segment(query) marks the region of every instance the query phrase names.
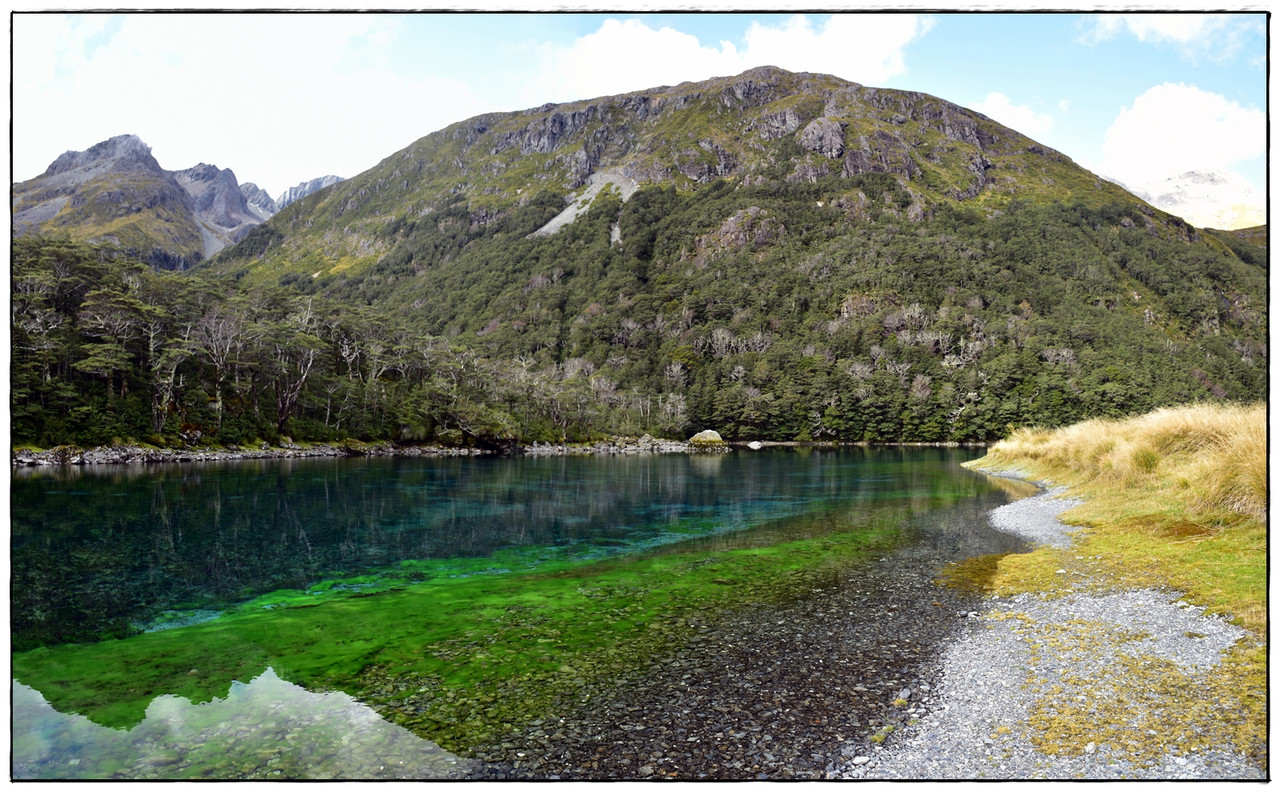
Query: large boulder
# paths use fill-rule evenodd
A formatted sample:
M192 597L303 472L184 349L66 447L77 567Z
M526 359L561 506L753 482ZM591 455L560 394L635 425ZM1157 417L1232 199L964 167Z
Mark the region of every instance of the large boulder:
M727 444L715 430L703 430L690 438L688 443L691 448L703 450L712 449L723 449L727 448Z

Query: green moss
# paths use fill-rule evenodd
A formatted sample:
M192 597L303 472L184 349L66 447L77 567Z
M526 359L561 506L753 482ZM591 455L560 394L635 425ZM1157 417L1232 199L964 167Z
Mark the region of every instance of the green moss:
M763 547L747 547L711 552L703 545L628 561L585 562L569 558L545 562L536 570L500 571L502 562L521 563L517 556L454 565L406 564L393 588L386 578L353 578L257 598L216 621L116 641L36 650L14 656L14 677L40 691L58 710L79 712L102 724L123 727L140 721L152 697L171 692L197 702L224 696L232 680L250 679L269 665L284 679L314 689L340 689L366 701L397 722L459 753L581 697L678 649L694 632L690 618L706 619L711 612L775 600L842 565L857 563L893 542L896 532L874 528Z
M1093 745L1105 745L1113 754L1136 763L1148 763L1171 751L1179 755L1220 747L1225 741L1263 762L1266 754L1265 667L1261 647L1250 640L1233 650L1226 662L1211 670L1187 670L1170 661L1150 655L1116 651L1118 647L1146 636L1085 619L1050 625L1023 619L1025 638L1031 648L1030 663L1038 667L1046 654L1087 671L1087 677L1067 672L1051 684L1041 677L1030 680L1036 697L1028 716L1029 737L1040 752L1053 756L1079 756ZM1237 716L1224 719L1223 712L1233 712ZM1094 656L1103 656L1107 661L1098 664Z

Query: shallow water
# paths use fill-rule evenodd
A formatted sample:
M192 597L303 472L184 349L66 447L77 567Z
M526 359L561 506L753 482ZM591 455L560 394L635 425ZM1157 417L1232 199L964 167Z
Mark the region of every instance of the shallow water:
M12 687L14 728L12 751L14 779L315 779L398 779L459 777L474 763L458 758L399 726L387 722L369 708L341 692L313 693L284 681L269 668L247 683L234 682L225 697L196 705L179 696L163 695L152 700L141 723L125 730L101 726L80 715L59 713L34 689L15 681Z
M72 470L15 475L13 494L14 649L46 648L15 654L14 777L97 778L442 778L475 769L429 739L438 733L459 746L458 713L473 708L466 685L445 673L474 666L481 676L511 672L507 693L548 690L547 707L570 685L605 685L615 666L603 663L596 679L580 680L583 656L597 663L602 651L571 642L547 621L567 617L552 606L574 591L542 593L530 572L571 570L579 596L606 598L592 589L593 574L612 574L672 553L686 561L679 576L693 579L698 566L785 542L866 535L875 547L928 544L928 555L946 561L1011 548L984 526L956 525L954 504L979 500L985 509L1008 499L990 480L958 467L976 452L952 449L846 449L592 458L318 460ZM460 595L492 580L478 602L507 633L438 633L449 625L366 634L357 629L330 643L271 643L272 621L280 613L280 633L341 629L348 612L377 625L378 608L424 607L423 619ZM629 594L607 601L624 650L634 640L648 652L682 652L678 630L657 643L639 639L669 619L682 622L695 606L700 619L741 603L722 596L685 605L679 590L656 611L626 613ZM365 655L406 669L353 676L337 668ZM137 682L107 659L125 650L148 670ZM521 729L520 714L494 713L485 729ZM785 554L754 569L774 581L790 579L768 570L787 561ZM411 726L412 732L383 719L369 704ZM113 632L124 637L119 644L91 644ZM155 634L126 636L164 628L179 644ZM307 627L296 619L333 613ZM326 689L331 684L356 692L360 698ZM424 653L438 665L413 665Z

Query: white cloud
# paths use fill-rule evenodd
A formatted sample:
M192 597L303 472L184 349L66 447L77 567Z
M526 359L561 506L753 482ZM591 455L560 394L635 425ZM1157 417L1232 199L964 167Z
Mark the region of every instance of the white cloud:
M1131 184L1141 184L1198 169L1230 170L1231 166L1262 155L1266 148L1266 115L1259 109L1242 106L1223 97L1188 85L1167 83L1149 89L1136 99L1131 107L1124 107L1105 134L1100 172Z
M1194 59L1204 56L1217 61L1229 60L1241 48L1244 36L1264 33L1259 15L1250 16L1219 14L1160 13L1156 14L1105 14L1089 17L1090 24L1080 38L1082 43L1091 44L1112 40L1127 32L1142 43L1173 45L1185 56Z
M790 70L833 74L862 84L879 85L906 70L904 55L906 46L929 31L934 23L933 17L903 14L875 15L853 14L834 14L817 30L806 16L792 17L780 27L768 27L754 22L747 32L745 60L752 66L769 64Z
M666 27L655 30L639 19L606 20L599 29L566 46L544 45L539 48L540 70L526 85L524 96L529 105L546 101L569 101L737 74L756 66L771 65L793 71L828 73L861 83L877 85L905 71L904 49L932 27L932 18L915 15L835 14L816 28L809 16L792 16L776 27L753 22L745 33L742 50L727 40L708 46L694 36Z
M1134 14L1102 15L1094 17L1095 27L1086 36L1087 40L1100 41L1115 38L1123 31L1127 31L1144 43L1167 42L1186 44L1208 37L1226 26L1230 18L1222 14L1188 14L1168 13L1164 14Z
M621 20L607 19L596 32L579 38L567 47L547 43L538 47L539 70L524 86L523 99L529 105L550 101L571 101L706 78L732 72L741 57L731 42L721 42L719 47L704 47L696 37L665 27L655 30L636 19Z
M1008 97L998 92L992 92L980 103L972 108L986 115L994 120L1023 134L1035 138L1046 134L1052 129L1053 119L1049 114L1037 112L1028 106L1014 105Z
M14 125L15 179L34 177L65 149L83 149L117 134L134 133L148 143L161 166L175 171L203 161L234 170L239 180L255 182L274 195L299 182L331 172L349 178L430 131L486 108L462 83L448 78L399 74L390 69L383 54L397 34L394 18L365 15L136 14L119 17L119 29L91 53L70 43L84 38L83 26L105 18L21 16L15 20ZM210 41L223 42L222 51L192 44Z

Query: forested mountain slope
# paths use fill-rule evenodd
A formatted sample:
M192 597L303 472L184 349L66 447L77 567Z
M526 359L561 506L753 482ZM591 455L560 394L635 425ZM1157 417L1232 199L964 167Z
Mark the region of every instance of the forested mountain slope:
M35 442L142 436L245 442L259 438L388 438L497 446L614 433L678 435L713 427L730 439L917 441L991 440L1025 424L1062 425L1085 417L1127 415L1189 400L1259 400L1267 390L1265 236L1203 234L990 119L930 96L866 88L828 77L762 69L737 77L465 121L428 136L367 172L296 202L192 274L143 273L105 253L32 244L15 250L15 338L15 436ZM113 317L131 317L117 343L106 329ZM60 256L71 275L49 281L48 269ZM549 223L569 206L577 216L551 233Z
M386 255L412 248L416 225L461 202L469 227L500 232L522 208L559 212L596 175L637 184L672 186L684 193L723 178L742 186L812 182L832 176L839 180L871 173L890 173L902 187L896 211L914 220L929 214L935 205L961 201L977 207L1000 207L1015 197L1036 201L1078 200L1092 206L1135 199L1121 188L1077 167L1069 158L975 112L925 94L867 87L833 77L762 67L736 76L603 98L476 117L424 137L371 170L281 214L240 251L242 260L251 253L263 266L249 268L254 274L332 274L371 266ZM853 215L867 198L854 184L836 188L835 195Z

